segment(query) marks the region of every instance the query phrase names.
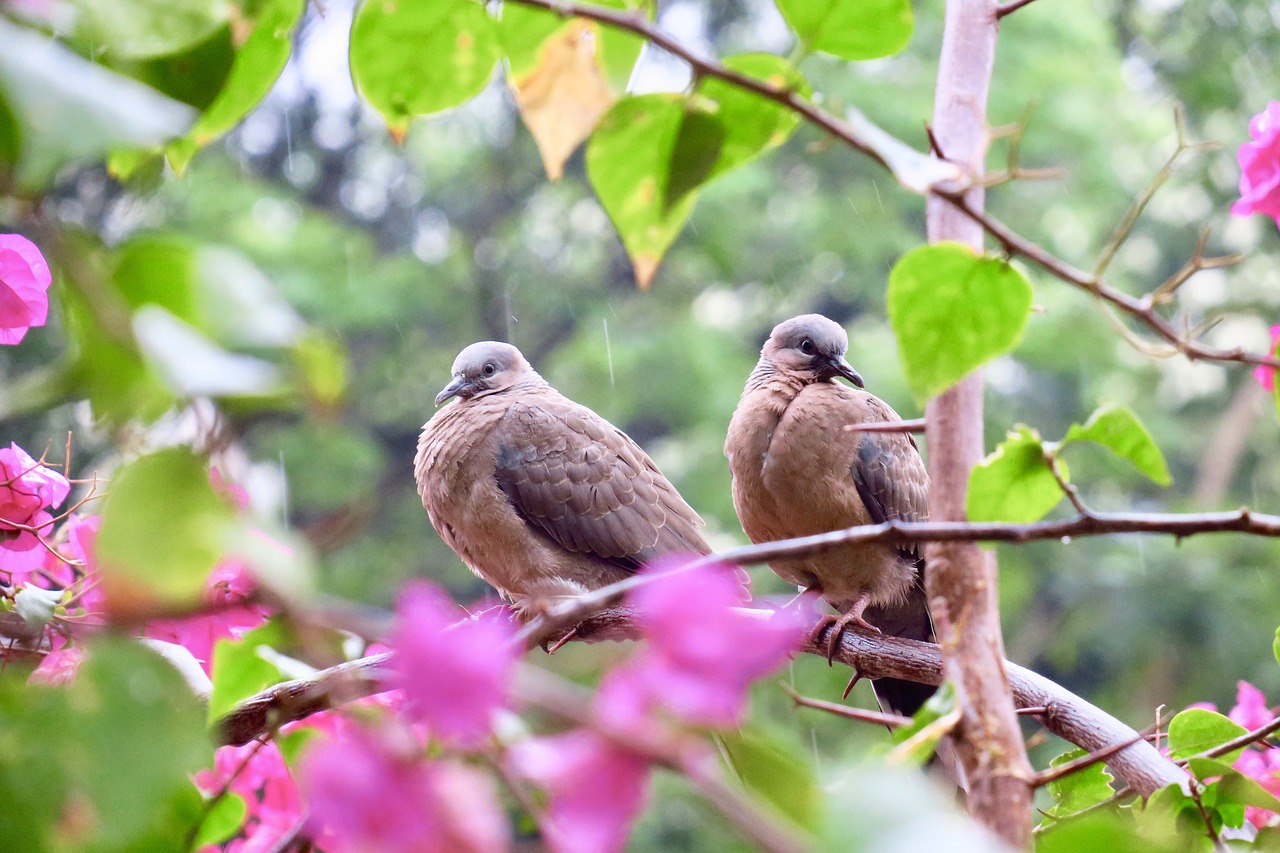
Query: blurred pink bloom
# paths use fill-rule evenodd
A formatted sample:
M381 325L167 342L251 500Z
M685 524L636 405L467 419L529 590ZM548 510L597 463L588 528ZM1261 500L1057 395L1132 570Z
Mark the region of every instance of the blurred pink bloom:
M1280 101L1271 101L1265 110L1252 118L1249 128L1251 141L1242 144L1238 150L1238 160L1241 171L1240 186L1240 198L1231 208L1232 214L1240 216L1261 213L1275 219L1280 226Z
M33 459L14 442L9 448L0 449L0 570L16 574L29 572L43 564L45 553L35 532L18 527L33 528L46 538L51 534L53 517L45 509L59 506L66 499L71 485L61 473L45 466Z
M220 639L237 639L249 631L261 626L273 612L269 607L248 602L255 589L252 577L242 564L231 559L216 566L206 582L205 601L211 608L208 612L178 619L154 620L145 627L144 636L177 644L186 648L201 664L206 673L212 675L213 650Z
M716 726L732 726L742 721L751 682L783 667L803 640L810 625L800 607L765 614L737 610L742 587L730 567L707 567L692 571L675 572L636 589L629 598L638 611L637 620L649 644L628 666L614 673L602 690L601 716L629 702L634 709L640 702L627 693L645 694L687 722ZM646 571L661 573L672 569L672 561L660 561Z
M18 344L24 337L29 327L45 325L48 311L48 299L47 292L52 280L49 268L39 249L26 238L16 234L0 234L0 344Z
M404 689L409 717L426 725L432 737L463 747L479 746L489 734L493 713L506 704L509 682L519 650L514 641L514 627L504 612L491 610L460 621L460 611L439 588L421 581L407 585L400 596L390 642L396 651L391 663L390 686Z
M215 795L224 789L241 797L246 803L245 819L238 837L226 845L227 852L248 853L271 850L298 821L303 813L303 804L296 785L276 744L272 741L262 744L255 741L241 746L222 746L215 753L214 767L195 774L195 784L207 795Z
M29 677L29 682L44 684L52 686L63 684L72 680L83 658L83 646L69 646L61 649L49 652Z
M1256 380L1269 392L1274 392L1275 367L1261 366L1256 367L1253 374ZM1270 354L1275 354L1280 343L1280 324L1272 326L1270 330L1271 342Z
M392 743L396 730L377 732L352 727L342 736L314 745L303 757L300 774L302 788L310 810L308 829L329 853L487 853L509 849L509 829L491 780L474 769L446 761L429 762L422 756L420 745L407 736L404 743Z
M249 504L249 497L247 492L243 487L224 479L217 465L210 468L210 482L216 492L229 499L238 510L246 510Z
M634 821L644 806L648 791L649 765L642 757L613 743L594 731L582 729L557 736L522 741L509 749L509 759L514 771L544 788L549 800L544 831L547 843L555 853L612 853L623 849Z
M1272 721L1274 717L1261 690L1246 681L1241 680L1237 684L1237 697L1236 704L1231 710L1228 715L1231 720L1249 730L1261 728Z

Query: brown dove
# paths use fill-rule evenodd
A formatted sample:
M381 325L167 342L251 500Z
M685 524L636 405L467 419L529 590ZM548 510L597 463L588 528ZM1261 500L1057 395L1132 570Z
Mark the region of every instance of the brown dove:
M657 555L676 552L706 554L711 550L698 530L704 523L634 440L594 412L560 394L534 370L514 345L486 340L464 348L452 364L452 379L434 400L437 406L456 397L458 401L437 412L423 427L415 461L415 476L422 501L437 532L474 572L523 610L534 609L624 579Z
M725 446L732 477L732 500L744 530L755 544L893 520L913 521L928 518L928 475L911 435L900 432L858 432L856 424L901 420L889 405L863 389L863 380L845 359L847 335L839 325L822 315L808 313L775 326L749 378L731 422ZM851 544L810 556L772 561L769 566L784 580L819 594L843 614L820 625L818 631L834 620L828 648L833 653L840 633L850 624L899 636L932 641L933 633L922 585L923 560L916 545L869 543ZM901 713L913 714L935 689L889 678L874 683L882 703ZM857 388L838 383L837 377L844 377Z

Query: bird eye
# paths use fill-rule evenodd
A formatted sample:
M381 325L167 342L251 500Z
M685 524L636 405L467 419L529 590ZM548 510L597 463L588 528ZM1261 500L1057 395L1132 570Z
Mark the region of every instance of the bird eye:
M814 354L815 348L813 341L806 338L801 343L799 348L802 353L808 355Z
M496 371L496 367L493 362L489 362L484 364L482 371L484 376L492 376Z

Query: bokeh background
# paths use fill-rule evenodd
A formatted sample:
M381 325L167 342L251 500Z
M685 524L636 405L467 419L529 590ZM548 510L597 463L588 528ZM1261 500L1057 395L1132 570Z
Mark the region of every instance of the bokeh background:
M740 389L771 326L794 313L821 311L850 330L850 362L906 418L922 414L903 381L883 302L887 272L900 254L923 241L923 203L867 160L803 127L787 145L712 183L647 293L637 290L620 244L586 181L579 152L559 183L549 183L501 78L465 107L415 124L401 146L354 93L345 62L351 3L331 0L307 7L288 68L266 100L226 139L195 154L181 175L146 166L121 183L100 166L66 168L38 195L0 204L0 229L54 237L57 275L51 324L0 354L0 437L57 457L72 430L77 473L108 472L124 452L195 433L218 446L260 510L294 527L314 546L318 588L329 594L385 607L406 578L432 577L466 603L487 592L432 532L412 485L415 440L458 349L481 338L512 340L562 392L594 408L642 443L705 519L715 546L745 543L732 509L722 440ZM1206 338L1215 345L1266 348L1268 325L1280 317L1280 236L1271 220L1229 216L1238 178L1235 155L1252 115L1280 96L1280 5L1272 0L1034 3L1003 21L990 112L992 125L1021 124L1017 147L1022 167L1060 167L1057 178L996 186L987 195L991 211L1075 265L1091 269L1116 224L1176 147L1175 104L1184 107L1188 137L1222 144L1181 158L1109 269L1110 282L1135 295L1176 272L1209 227L1209 254L1241 253L1238 267L1199 273L1180 291L1180 308L1192 321L1220 317ZM1280 615L1280 545L1226 534L1188 539L1117 537L999 548L1002 607L1008 654L1140 727L1193 701L1230 705L1240 678L1280 698L1280 673L1270 647ZM1168 458L1175 484L1163 490L1100 449L1074 446L1066 455L1086 500L1098 508L1193 512L1241 506L1280 512L1277 416L1248 370L1153 356L1129 345L1088 297L1032 269L1038 307L1020 347L987 369L987 446L1019 422L1054 440L1106 399L1126 403L1142 417ZM171 411L144 429L133 415L158 415L170 404L99 342L84 320L103 268L116 271L125 247L140 247L127 280L160 286L175 272L164 251L199 259L195 274L247 287L244 299L207 308L215 326L266 330L249 350L266 358L272 333L289 344L284 373L307 389L268 404L233 399ZM941 33L942 2L916 3L917 31L904 54L858 65L813 55L801 66L834 111L853 104L902 139L924 149ZM789 51L789 35L772 4L759 0L663 2L658 23L701 52ZM885 740L881 734L814 715L794 717L776 685L761 685L757 713L822 770ZM706 816L674 796L637 841L679 847ZM681 88L688 78L680 63L649 50L631 81L637 91ZM847 674L806 659L788 675L802 691L832 699ZM548 665L584 679L619 648L567 648ZM990 168L1008 165L1008 135L993 144ZM754 571L760 590L784 591L763 567Z

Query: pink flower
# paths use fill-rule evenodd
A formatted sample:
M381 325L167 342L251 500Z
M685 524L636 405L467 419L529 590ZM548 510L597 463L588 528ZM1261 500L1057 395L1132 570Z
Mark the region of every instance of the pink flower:
M802 642L809 625L800 609L779 610L768 614L737 609L742 588L731 568L709 566L698 570L673 572L635 590L630 597L648 645L629 666L615 672L602 687L599 710L606 720L612 709L643 704L633 694L645 694L687 722L723 727L739 724L746 709L748 689L753 681L782 667ZM671 572L672 562L659 562L647 571Z
M212 608L206 612L178 619L154 620L145 627L144 636L177 644L186 648L201 664L206 673L212 675L213 650L220 639L237 639L249 631L261 626L273 612L268 607L248 602L255 589L252 577L241 563L229 560L217 565L206 582L205 601Z
M303 757L300 775L303 791L310 809L309 831L331 853L487 853L509 849L509 831L490 779L472 769L449 761L428 762L422 757L419 744L407 735L403 743L392 740L404 730L369 731L353 728L343 736L314 745Z
M509 750L509 760L516 773L542 786L550 799L543 831L550 846L557 853L610 853L624 848L633 822L644 806L648 791L649 765L642 757L611 742L594 731L584 729L553 737L531 739L517 744Z
M84 649L80 646L68 646L61 649L47 653L29 677L29 682L45 684L52 686L66 683L72 680L84 656Z
M435 586L420 582L408 585L401 594L390 644L397 650L391 664L390 686L404 689L409 717L428 726L431 736L462 747L477 747L489 734L493 713L506 704L509 682L519 650L514 641L514 628L505 614L492 610L459 621L457 607Z
M45 325L48 311L47 291L52 281L50 270L39 249L26 238L16 234L0 234L0 344L18 344L24 337L29 327Z
M1237 702L1228 715L1231 720L1249 730L1261 728L1271 722L1275 718L1266 702L1264 694L1256 687L1242 680L1237 683Z
M1241 198L1232 206L1231 211L1234 215L1245 216L1255 213L1261 213L1271 217L1280 225L1280 101L1271 101L1265 110L1252 118L1249 128L1251 141L1242 144L1238 150L1238 160L1241 171L1240 186Z
M41 542L35 531L46 537L51 533L53 518L45 509L58 506L65 500L70 490L70 484L62 474L41 464L14 443L8 448L0 449L0 570L12 573L26 573L44 563L44 549L37 550Z
M1275 368L1261 365L1256 367L1253 374L1256 380L1269 392L1274 392L1274 386ZM1270 330L1271 342L1270 354L1275 354L1280 346L1280 324L1272 326Z

